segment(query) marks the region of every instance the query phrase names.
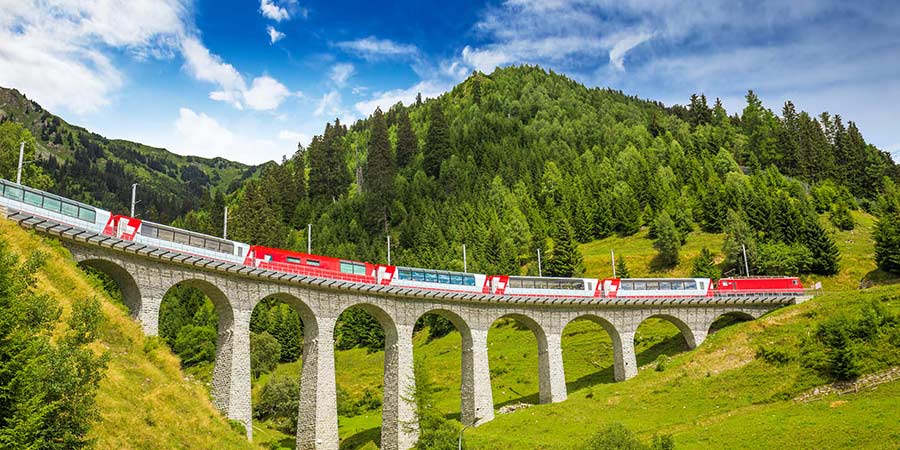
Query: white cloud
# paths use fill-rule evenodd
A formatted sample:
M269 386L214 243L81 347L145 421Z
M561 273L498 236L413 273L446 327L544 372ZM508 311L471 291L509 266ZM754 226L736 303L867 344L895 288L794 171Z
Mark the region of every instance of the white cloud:
M610 61L615 68L620 71L625 71L624 60L625 56L630 50L652 38L653 34L646 32L641 31L634 33L624 33L616 38L616 42L609 51L609 57Z
M272 110L277 108L291 93L286 87L276 80L266 75L254 79L249 90L243 91L243 97L247 105L254 110Z
M388 39L379 39L374 36L370 36L365 38L349 41L337 42L336 46L346 51L357 55L367 60L375 60L385 58L393 58L414 56L418 54L418 50L416 46L408 44L400 44Z
M210 93L210 99L229 102L239 109L243 106L240 100L246 87L243 77L239 73L233 66L224 62L219 56L212 54L196 37L188 37L182 43L182 53L185 59L185 68L193 76L199 80L217 84L221 90Z
M211 158L220 157L249 164L258 164L272 160L280 160L281 155L292 155L296 149L296 141L290 142L284 139L280 132L277 139L271 139L238 133L206 114L201 112L196 112L190 108L182 107L179 111L179 115L174 124L173 143L170 149L178 154L199 156ZM240 127L242 131L246 127Z
M283 39L286 35L276 29L272 26L267 26L267 33L270 38L270 43L273 44Z
M109 104L111 99L124 83L123 76L109 55L103 51L107 48L115 48L139 58L171 56L174 39L183 32L186 7L180 0L133 0L112 8L104 0L91 0L47 3L42 1L16 1L2 0L0 7L0 85L15 87L49 108L65 108L78 114L89 113Z
M354 64L346 63L340 63L333 66L330 73L330 79L339 87L343 87L346 83L347 80L351 77L355 70Z
M376 107L380 107L385 110L398 102L408 105L412 103L418 94L421 94L423 98L435 98L449 90L452 85L431 80L420 82L406 89L398 89L381 92L375 94L372 99L365 101L357 102L354 106L357 112L363 116L367 116L374 112Z
M261 0L259 11L265 17L279 22L290 18L290 15L286 8L279 6L272 0Z

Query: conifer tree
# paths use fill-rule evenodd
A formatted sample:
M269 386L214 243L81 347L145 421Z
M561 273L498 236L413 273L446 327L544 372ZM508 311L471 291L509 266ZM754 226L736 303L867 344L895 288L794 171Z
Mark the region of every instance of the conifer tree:
M423 168L426 174L433 177L437 177L440 175L441 163L451 155L451 149L449 127L440 103L435 101L430 112L430 123L426 139L424 155Z
M757 252L756 247L756 237L746 218L743 214L730 209L727 214L727 223L725 229L726 236L723 245L723 252L725 259L723 266L726 275L732 274L738 274L747 275L745 268L743 247L746 247L747 261L752 270Z
M875 226L873 233L873 237L875 241L875 260L878 268L886 272L900 275L900 214L893 212L881 214Z
M654 242L654 246L658 252L657 258L659 263L664 267L672 267L677 265L679 257L679 251L681 244L681 237L674 223L667 212L663 211L657 218L655 222L656 237Z
M704 247L701 250L700 254L694 259L692 268L691 277L706 278L716 279L720 277L720 273L714 262L712 254L708 248Z
M418 151L418 139L414 131L406 108L400 109L397 133L397 166L401 168L408 166L415 158Z
M253 180L245 188L244 196L237 210L234 214L234 229L232 238L236 240L271 247L285 247L286 230L281 219L281 209L274 207L267 199L259 182Z
M309 195L311 199L321 201L333 201L346 194L352 179L347 163L348 144L343 140L347 132L346 128L336 119L334 125L328 124L322 136L314 138L310 145L309 152L310 169L309 178Z
M377 224L386 232L389 225L389 210L394 198L394 178L396 174L396 168L384 116L380 108L376 108L372 118L372 125L369 143L365 179L368 196L367 205L370 222Z
M808 217L806 226L803 232L803 243L812 254L812 263L809 268L811 272L822 275L833 275L837 273L839 269L839 264L840 252L836 244L819 221L817 216L813 214Z
M571 227L560 213L556 221L556 230L553 237L554 245L552 254L547 263L545 272L548 276L567 277L580 276L583 272L583 258L573 239Z
M630 278L630 271L627 266L626 261L624 257L618 257L615 264L616 272L616 276L619 278Z

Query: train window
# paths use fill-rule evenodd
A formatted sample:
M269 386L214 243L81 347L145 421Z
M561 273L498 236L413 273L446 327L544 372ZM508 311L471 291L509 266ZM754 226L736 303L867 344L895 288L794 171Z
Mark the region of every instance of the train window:
M221 245L221 251L231 254L235 253L234 252L234 248L233 244L229 243ZM242 247L238 247L237 256L239 257L243 257L243 249Z
M646 282L634 282L634 289L637 290L645 290L647 289Z
M437 275L439 284L440 283L447 284L451 284L451 279L450 274L444 273L438 273Z
M683 284L685 285L685 289L689 290L693 290L697 288L697 286L696 281L690 280L692 281L687 281ZM702 285L701 288L702 290Z
M468 286L475 286L475 277L473 276L464 276L464 284Z
M157 228L157 233L158 239L168 241L174 241L174 233L170 230L165 229Z
M23 198L23 189L21 188L10 186L6 186L4 196L13 200L21 201Z
M217 251L217 252L221 250L221 246L219 242L215 240L209 239L208 238L205 242L205 248L213 251Z
M365 265L363 264L354 264L354 274L361 275L367 275L367 269Z
M157 229L154 227L145 223L141 227L140 234L150 238L157 238Z
M352 264L353 263L342 261L340 263L340 271L343 273L353 273L353 269ZM290 259L289 257L289 263L290 261L291 257Z
M420 271L412 271L412 279L415 281L425 281L425 273Z
M629 281L622 281L620 284L619 289L622 290L633 290L633 282Z
M577 281L572 281L571 288L571 289L576 290L584 290L585 288L585 284L584 282L580 280L575 280ZM589 284L588 290L591 290L591 284Z
M65 215L72 217L78 217L78 206L68 203L62 203L61 208L61 212Z
M428 282L436 282L438 281L437 276L437 274L433 272L426 272L424 273L425 277L425 281Z
M799 280L796 279L792 280L792 284L796 286L797 284L798 286L798 281Z
M401 268L398 272L398 278L401 280L409 280L413 279L411 271L402 269Z
M84 220L88 222L95 223L96 221L96 213L94 209L83 208L79 207L78 216L81 220Z
M459 285L465 284L463 282L463 276L456 274L450 274L450 284Z
M301 264L301 260L300 258L292 257L287 257L286 260L289 263Z
M59 200L48 197L44 197L43 208L55 212L60 212L61 203Z
M703 282L701 282L699 283L700 287L699 285L700 290L704 290L705 288L705 283Z
M42 198L39 194L29 191L25 191L24 196L24 202L38 207L42 207Z
M659 288L659 283L654 281L652 282L645 282L645 289L648 290L658 290Z
M593 291L593 284L591 283L587 283L587 290L589 291Z
M306 264L310 266L316 267L320 267L321 263L317 260L313 260L307 259Z
M190 236L184 233L179 232L175 232L174 235L174 241L177 243L186 245L190 245Z

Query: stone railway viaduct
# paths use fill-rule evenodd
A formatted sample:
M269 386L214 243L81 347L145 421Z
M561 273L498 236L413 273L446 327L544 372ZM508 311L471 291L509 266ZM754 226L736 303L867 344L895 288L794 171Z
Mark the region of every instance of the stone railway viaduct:
M418 436L414 403L404 400L414 388L412 327L427 312L443 316L453 323L462 336L461 419L464 424L482 424L494 418L487 345L488 329L499 318L512 317L533 331L539 346L539 398L541 403L562 402L567 396L561 345L562 329L576 318L597 322L612 337L615 380L624 381L638 374L633 338L640 323L650 317L664 318L678 327L691 349L703 343L713 322L724 314L754 319L774 309L803 299L776 297L737 297L709 299L596 299L530 298L428 291L336 281L268 271L164 250L87 232L13 211L4 214L22 226L60 239L79 264L105 272L115 280L133 317L140 322L147 335L157 335L160 305L166 292L178 283L198 288L214 302L219 319L218 341L212 387L215 404L230 418L245 423L248 438L252 438L250 348L250 316L258 301L274 297L296 308L304 324L303 358L298 415L297 444L298 449L337 449L339 444L336 398L334 351L334 329L338 316L349 307L362 307L379 321L385 332L384 384L381 444L383 449L405 449L413 447Z

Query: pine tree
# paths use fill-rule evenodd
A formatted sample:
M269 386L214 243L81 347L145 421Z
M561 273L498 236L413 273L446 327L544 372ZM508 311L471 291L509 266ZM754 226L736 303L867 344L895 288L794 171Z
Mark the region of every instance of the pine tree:
M893 212L882 214L875 225L873 233L873 237L875 241L875 260L878 268L886 272L900 275L900 214Z
M715 264L712 254L708 248L704 247L701 250L700 254L694 259L692 268L691 277L706 278L716 279L720 277L720 273Z
M309 195L312 200L323 201L333 201L346 194L352 180L347 164L348 146L344 139L347 132L346 127L340 124L340 120L335 120L335 125L327 124L323 135L313 138L309 150L310 171L309 176Z
M245 187L244 196L237 210L234 214L234 230L232 238L236 240L271 247L285 247L286 230L281 219L281 209L274 208L266 198L263 188L258 181L252 181Z
M423 168L426 174L433 177L437 177L440 175L441 163L451 155L451 149L449 127L439 102L434 102L430 112L430 124L426 140L424 155Z
M616 277L621 278L630 278L630 272L627 266L626 261L624 257L617 257L615 265L616 273Z
M397 133L397 166L401 168L408 166L415 158L418 151L418 139L414 131L406 108L400 110Z
M726 236L723 245L723 253L725 257L723 264L723 269L726 275L735 274L741 274L746 275L744 260L744 246L746 249L748 264L751 268L754 267L754 263L757 252L755 234L744 215L733 210L729 210L727 214L727 223L725 229Z
M656 238L654 242L654 247L658 250L657 260L662 267L672 267L677 265L679 257L679 251L681 244L681 236L667 212L663 211L657 218L655 222Z
M839 269L839 264L840 252L834 241L828 234L825 229L821 224L815 214L810 214L807 220L806 226L803 232L803 244L808 248L812 255L813 259L810 268L811 272L822 275L833 275L837 273Z
M556 222L556 231L553 237L554 245L552 254L547 263L545 272L548 276L567 277L580 276L583 272L583 259L573 240L571 227L562 215L559 215Z
M380 108L376 108L372 118L365 177L368 196L366 204L369 212L369 221L376 224L387 233L389 224L389 210L395 196L394 187L394 180L396 173L396 168L384 116Z

